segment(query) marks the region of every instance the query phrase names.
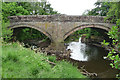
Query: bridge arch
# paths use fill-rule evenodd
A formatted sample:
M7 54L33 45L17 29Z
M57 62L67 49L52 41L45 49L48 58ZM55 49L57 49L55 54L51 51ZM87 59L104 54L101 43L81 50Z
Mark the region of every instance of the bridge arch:
M26 24L16 24L14 25L9 25L11 26L7 27L11 29L18 28L26 27L35 29L41 32L48 37L49 37L49 38L52 42L52 38L51 35L47 32L43 30L38 26Z
M77 26L66 33L65 33L64 37L63 35L64 40L73 33L79 30L86 28L97 28L102 29L108 32L110 29L110 28L103 26L105 25L95 24L84 24L86 25L81 25Z

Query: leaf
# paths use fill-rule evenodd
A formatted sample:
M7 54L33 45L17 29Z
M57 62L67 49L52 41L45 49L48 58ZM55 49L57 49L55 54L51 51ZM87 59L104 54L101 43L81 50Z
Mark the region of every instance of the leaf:
M119 56L118 53L115 57L116 60L119 60Z
M114 66L111 62L110 65L110 67L111 65L113 69L114 67Z

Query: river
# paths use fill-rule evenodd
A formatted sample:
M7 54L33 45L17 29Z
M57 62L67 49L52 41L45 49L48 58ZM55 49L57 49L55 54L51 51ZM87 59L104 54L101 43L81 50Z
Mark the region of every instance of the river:
M91 45L87 45L87 44L81 42L81 38L79 38L79 42L72 42L68 43L67 50L69 49L71 50L70 57L75 63L75 60L78 64L79 69L80 67L84 66L84 67L87 71L91 73L95 73L97 74L97 78L115 78L115 77L118 72L119 71L112 68L111 67L109 64L110 64L110 61L104 59L104 58L107 54L109 52L104 49L104 48Z
M80 68L84 66L84 68L87 72L91 73L95 73L98 75L94 78L98 77L96 78L115 78L117 73L118 73L118 70L111 68L110 63L110 61L109 60L105 60L104 58L106 55L107 57L108 51L101 47L95 46L93 45L89 45L81 42L81 38L80 37L78 42L73 41L75 42L73 42L67 43L67 45L66 50L70 49L71 53L70 54L69 62L70 60L73 64L77 64L78 68L80 69L82 69ZM49 45L51 43L47 41L45 42L43 42L39 45L38 43L38 48L39 46L44 48L44 47Z

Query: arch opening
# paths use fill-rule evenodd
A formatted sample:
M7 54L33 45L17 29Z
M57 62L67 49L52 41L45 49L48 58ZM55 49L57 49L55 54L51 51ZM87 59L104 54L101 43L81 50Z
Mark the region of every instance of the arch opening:
M64 35L64 40L65 42L78 41L80 36L81 38L82 36L82 42L92 42L93 39L93 42L96 42L94 43L98 42L102 42L104 40L111 41L111 39L109 39L109 35L108 37L107 33L109 30L109 28L99 25L84 25L76 27L68 32ZM84 38L86 39L83 39Z
M42 30L36 27L35 28L32 26L21 25L18 25L14 26L10 26L9 28L13 29L13 40L16 41L23 42L25 45L25 47L36 46L42 48L48 47L50 45L51 41L51 36L46 32L45 32Z

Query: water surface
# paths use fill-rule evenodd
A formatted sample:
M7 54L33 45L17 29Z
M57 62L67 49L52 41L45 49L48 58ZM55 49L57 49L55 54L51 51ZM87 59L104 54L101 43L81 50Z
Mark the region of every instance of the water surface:
M79 42L72 42L68 44L67 49L70 49L71 51L70 56L71 54L70 58L74 60L79 61L78 64L79 67L84 66L84 67L88 72L93 73L97 73L99 78L115 78L116 73L118 73L118 70L112 69L110 65L109 65L110 63L111 62L102 58L107 55L108 51L107 51L101 47L94 46L92 45L88 45L84 43L81 42L81 38L80 37Z

